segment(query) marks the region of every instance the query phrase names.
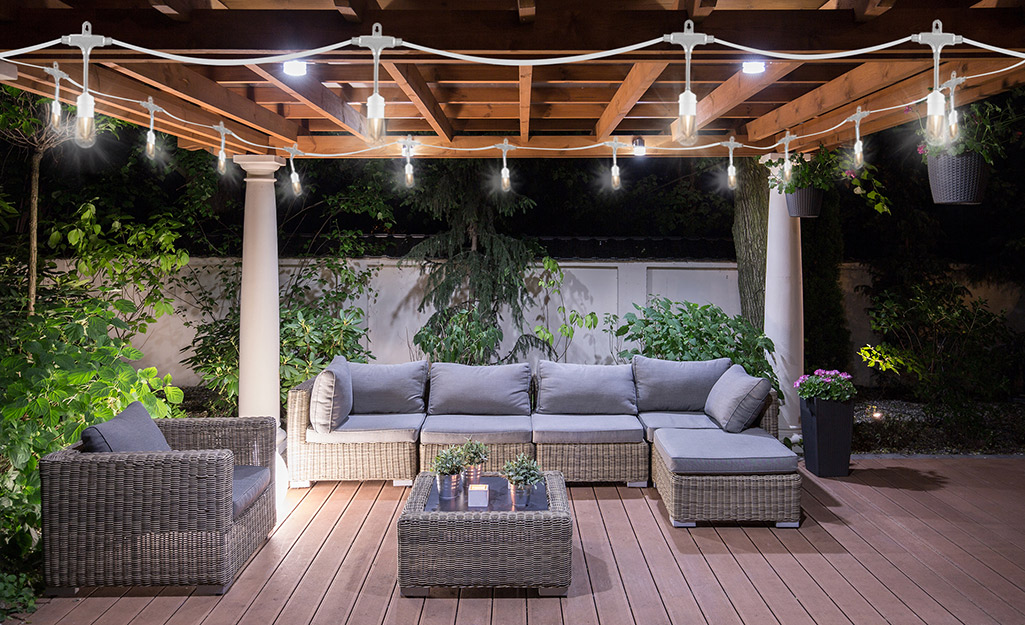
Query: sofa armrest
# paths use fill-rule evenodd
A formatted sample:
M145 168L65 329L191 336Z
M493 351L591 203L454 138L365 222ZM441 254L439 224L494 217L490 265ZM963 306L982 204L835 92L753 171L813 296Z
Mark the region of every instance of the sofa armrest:
M272 417L221 417L215 418L157 419L155 421L172 449L181 451L188 450L229 450L233 453L235 464L263 466L270 469L273 477L276 461L276 447L277 421Z
M779 438L779 418L780 404L776 390L770 390L769 399L766 403L760 418L760 427L765 430L773 436Z
M287 398L287 407L286 428L289 433L296 433L304 437L306 431L310 425L310 405L313 385L315 378L310 378L290 389Z

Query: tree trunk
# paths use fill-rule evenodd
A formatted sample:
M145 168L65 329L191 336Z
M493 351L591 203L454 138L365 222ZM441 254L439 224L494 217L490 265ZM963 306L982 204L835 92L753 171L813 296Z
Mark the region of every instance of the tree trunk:
M732 230L738 266L738 283L742 315L757 328L764 329L765 276L768 220L768 169L759 163L756 157L738 158L738 187L734 193L735 213Z
M40 166L44 151L38 147L32 151L29 208L30 213L29 226L29 249L28 272L28 315L34 314L37 294L38 267L38 210Z

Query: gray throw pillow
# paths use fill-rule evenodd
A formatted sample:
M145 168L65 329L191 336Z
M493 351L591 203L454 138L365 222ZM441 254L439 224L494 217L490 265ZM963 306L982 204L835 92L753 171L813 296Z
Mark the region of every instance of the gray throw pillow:
M748 375L741 365L733 365L717 381L709 393L704 409L706 414L716 420L726 432L737 433L749 427L760 414L771 389L771 382L767 379Z
M350 362L349 367L352 382L353 398L352 414L408 414L425 412L424 394L427 380L427 360L398 364L366 364Z
M310 410L310 423L315 432L328 433L339 427L345 422L353 408L353 391L349 365L344 356L337 356L315 379L311 393Z
M541 360L537 370L539 381L536 413L541 414L624 414L637 415L637 406L632 369L631 365L584 365L559 363Z
M470 366L452 363L433 363L430 368L429 415L451 414L474 415L511 415L530 416L529 390L531 373L529 363L485 366Z
M120 413L108 421L91 426L82 431L83 452L135 452L172 451L162 433L143 405L135 400Z
M632 363L637 392L637 403L639 412L660 411L685 412L703 410L709 393L716 382L732 365L730 358L723 358L705 361L673 361L649 358L641 355L634 355Z

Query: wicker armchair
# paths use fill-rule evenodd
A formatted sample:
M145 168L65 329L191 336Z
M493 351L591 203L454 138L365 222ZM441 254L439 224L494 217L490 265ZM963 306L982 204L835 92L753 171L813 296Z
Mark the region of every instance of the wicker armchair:
M45 579L50 594L67 594L79 586L194 585L204 594L221 594L231 585L239 569L265 540L276 522L274 487L276 421L269 417L156 419L172 452L80 453L77 445L49 454L40 461ZM234 464L267 466L271 473L271 483L249 508L233 519L232 480Z

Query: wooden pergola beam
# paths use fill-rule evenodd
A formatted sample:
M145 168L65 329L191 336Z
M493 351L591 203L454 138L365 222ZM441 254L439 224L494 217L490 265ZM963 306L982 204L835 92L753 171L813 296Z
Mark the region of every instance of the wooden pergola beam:
M519 20L522 23L526 23L533 22L536 16L536 4L535 0L517 0L517 8Z
M361 23L368 7L368 0L334 0L334 6L347 22L354 23Z
M183 22L187 22L191 20L193 10L198 9L210 9L210 1L203 2L200 0L148 0L149 4L160 13L175 21Z
M849 102L916 75L929 67L925 64L910 63L867 62L818 88L748 123L746 127L747 134L751 139L756 140L764 138L828 112Z
M346 130L363 139L367 139L367 122L366 117L326 87L316 78L309 74L300 77L286 76L281 68L270 69L255 65L248 66L255 73L263 77L297 100L317 111L326 118L330 119Z
M607 139L625 117L666 68L669 64L665 62L654 62L652 63L638 63L633 66L598 120L594 130L595 136L602 140Z
M701 22L706 18L710 16L715 9L717 4L717 0L680 0L679 3L693 21L697 23Z
M411 64L400 64L388 62L381 62L382 67L395 79L396 83L432 127L439 137L447 141L451 141L454 135L452 125L432 91L416 66Z
M533 66L521 66L519 69L519 97L518 112L520 135L521 141L527 141L529 138L531 111L531 96L533 77Z

